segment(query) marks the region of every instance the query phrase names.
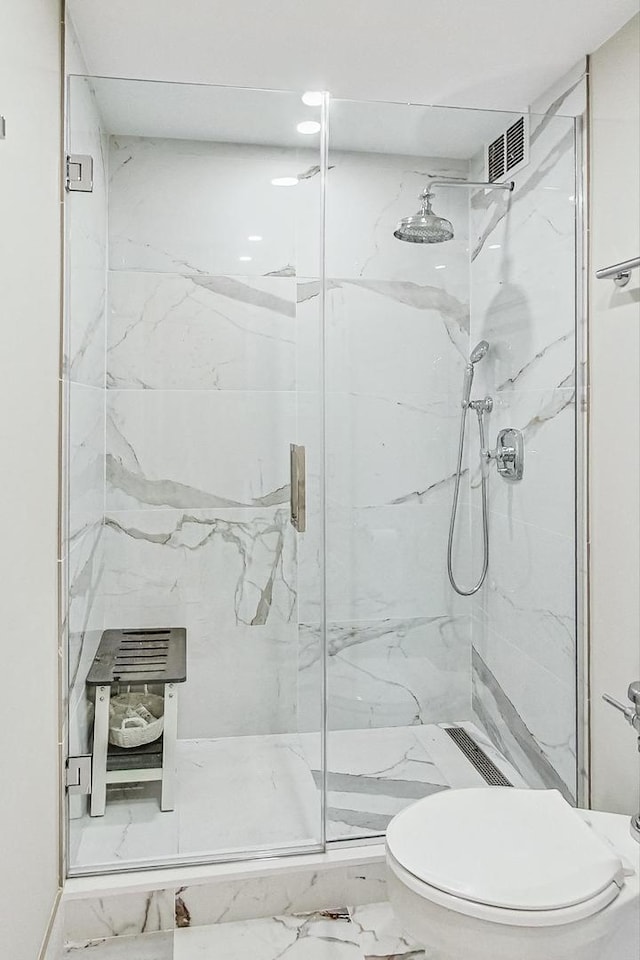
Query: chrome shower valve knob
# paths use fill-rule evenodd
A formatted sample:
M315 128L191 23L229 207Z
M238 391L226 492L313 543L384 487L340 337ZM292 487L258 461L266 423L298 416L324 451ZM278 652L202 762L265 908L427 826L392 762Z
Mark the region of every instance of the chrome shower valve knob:
M508 428L500 431L497 438L496 448L492 450L486 449L481 452L487 461L495 460L498 472L505 480L518 481L522 479L524 468L524 439L521 431L514 428Z

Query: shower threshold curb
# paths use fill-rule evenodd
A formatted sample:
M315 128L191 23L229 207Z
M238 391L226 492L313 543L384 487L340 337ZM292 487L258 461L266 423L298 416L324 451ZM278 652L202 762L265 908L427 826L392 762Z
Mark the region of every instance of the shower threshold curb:
M322 853L282 856L258 860L193 867L180 867L107 876L70 879L65 886L61 904L65 944L76 949L114 938L167 933L180 928L282 915L294 915L341 910L347 905L358 906L385 901L387 897L384 845L356 843Z
M317 870L382 863L385 859L385 845L377 840L373 843L354 841L334 846L326 851L299 855L283 855L266 858L219 863L135 871L113 874L90 875L66 879L63 890L63 899L67 901L190 886L218 881L244 880L293 873L313 869Z

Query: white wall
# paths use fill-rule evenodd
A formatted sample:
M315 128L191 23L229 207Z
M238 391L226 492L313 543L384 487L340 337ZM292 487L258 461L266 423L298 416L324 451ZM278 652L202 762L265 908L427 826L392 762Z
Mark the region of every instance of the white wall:
M620 290L609 280L594 280L594 270L640 254L640 15L635 18L591 57L591 305L590 328L591 381L591 648L592 744L592 806L624 812L638 809L639 765L633 732L615 710L601 702L605 691L625 701L628 682L640 678L640 552L639 548L640 466L638 421L640 406L640 271L635 272L628 286Z
M3 455L0 476L0 526L3 535L0 556L0 611L2 627L2 688L0 704L0 953L12 960L35 960L42 942L58 887L57 646L57 563L58 390L60 269L59 156L60 145L59 6L57 0L4 1L0 6L0 111L7 119L7 137L0 144L0 261L2 265L0 347L0 449Z

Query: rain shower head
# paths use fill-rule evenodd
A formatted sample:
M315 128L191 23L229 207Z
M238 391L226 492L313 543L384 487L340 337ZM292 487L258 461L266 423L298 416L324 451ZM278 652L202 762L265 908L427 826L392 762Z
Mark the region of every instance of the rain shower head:
M476 363L485 357L489 349L489 343L485 340L478 341L478 343L470 354L470 363L474 364Z
M402 241L416 243L436 243L453 239L454 233L451 222L438 216L432 211L431 202L432 194L426 189L420 196L421 208L415 215L400 220L393 236Z

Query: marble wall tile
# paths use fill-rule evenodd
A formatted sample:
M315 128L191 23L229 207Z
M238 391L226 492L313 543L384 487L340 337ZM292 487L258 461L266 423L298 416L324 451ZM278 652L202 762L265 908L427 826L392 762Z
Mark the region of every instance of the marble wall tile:
M471 342L484 338L490 342L490 353L476 368L474 395L491 394L495 405L487 423L491 447L499 429L510 426L523 430L525 441L525 474L520 484L504 484L492 466L489 471L491 553L489 577L472 604L473 702L477 715L503 753L532 785L556 786L571 797L575 790L575 323L575 152L573 119L556 115L565 95L557 91L546 114L531 118L530 163L515 174L516 187L512 195L473 194L471 205ZM470 522L476 567L481 561L479 469L470 470ZM478 463L478 440L470 429L469 462Z
M327 506L327 615L329 622L369 621L426 617L455 616L464 609L464 604L450 589L446 580L446 560L447 536L453 484L450 477L433 487L416 490L408 486L399 503L355 509L329 502ZM309 529L300 545L299 588L299 610L301 622L312 623L321 620L313 587L318 574L314 566L316 533ZM460 544L461 551L469 544Z
M484 619L493 631L553 674L564 684L571 685L575 675L575 556L572 538L559 536L537 527L504 518L494 514L492 518L492 538L494 565L479 595L474 611L474 622Z
M399 242L393 234L399 220L415 213L420 208L419 196L432 176L467 179L469 162L449 159L378 154L347 153L331 151L327 181L326 258L327 277L336 278L411 281L421 284L433 282L438 277L437 286L445 286L444 275L458 279L466 275L468 268L467 191L445 187L437 188L434 209L455 224L455 235L453 241L433 246ZM447 268L435 272L436 264Z
M178 625L188 628L188 680L181 694L180 736L190 738L285 732L295 727L297 666L296 542L287 509L265 508L260 510L178 511L152 510L108 513L105 531L105 548L108 561L103 586L106 620L111 627Z
M562 725L562 719L556 715L534 733L514 704L515 696L511 697L474 647L473 656L473 707L479 722L502 753L523 777L529 787L558 789L569 802L575 803L575 756L571 767L572 732ZM515 654L498 638L494 644L497 662L508 670L530 670L530 684L536 687L538 698L542 690L547 698L571 694L559 685L552 676L536 666L534 662L525 660L519 651Z
M287 511L280 508L225 510L150 510L113 512L107 515L105 536L108 542L109 568L105 575L103 590L110 614L125 620L134 613L136 603L147 607L158 605L160 617L167 615L162 606L184 609L187 605L206 603L220 626L259 626L273 622L286 623L295 619L295 542Z
M302 272L318 275L317 245L314 241L320 224L315 216L300 217L300 203L306 206L319 191L319 179L310 173L319 163L318 151L129 137L112 137L110 144L109 237L110 269L229 276L295 275L299 265L300 229L314 239L307 239L304 253L312 260ZM286 176L301 178L295 188L273 187L271 179ZM262 242L248 242L249 235L263 236Z
M551 119L538 139L532 138L530 164L515 174L516 188L512 194L473 194L471 205L471 279L473 294L471 330L473 340L483 337L491 343L491 351L476 372L478 389L496 391L522 385L526 389L553 388L573 370L575 345L575 158L573 120L559 117Z
M573 538L559 536L538 527L492 514L491 521L493 557L492 570L475 604L473 625L474 705L482 718L481 704L497 729L512 725L508 737L503 732L497 744L518 769L524 770L505 746L508 742L515 751L514 739L519 742L520 762L535 766L539 781L556 786L561 781L566 793L573 796L575 792L576 761L575 616L575 551Z
M109 390L108 395L107 446L107 509L148 508L202 508L244 506L268 506L289 503L289 445L295 434L295 396L285 392L261 392L194 390Z
M572 539L575 533L575 475L571 467L575 454L575 391L572 383L553 390L515 390L495 395L493 409L487 420L487 431L492 440L502 428L515 427L523 432L525 444L525 473L521 482L514 484L504 482L493 467L489 471L489 504L492 512ZM480 470L476 467L471 474L471 489L465 493L476 507L480 502ZM468 451L472 463L479 464L479 447L475 424L469 431Z
M382 862L363 865L292 871L249 879L196 885L180 889L176 893L176 922L178 927L197 926L208 924L340 908L346 903L357 905L380 902L386 897L386 865Z
M410 725L463 719L470 716L469 673L470 669L469 622L466 616L444 616L403 620L359 621L327 624L327 673L328 719L330 729L355 729ZM317 625L303 624L300 630L298 729L320 730L321 717L318 700L313 697L320 681L320 631Z
M121 937L98 940L70 945L65 949L64 960L77 960L81 957L91 960L174 960L174 932L161 932L142 936Z
M105 457L104 444L105 420L105 393L103 389L70 382L68 396L68 451L67 474L69 508L68 513L68 549L72 549L74 544L84 532L101 520L104 512Z
M334 418L330 423L332 430L340 413L340 403L354 396L385 402L401 407L435 413L444 408L446 400L459 394L468 347L469 309L467 284L452 292L437 284L364 280L331 280L327 280L326 315L326 369L327 395L333 402ZM317 389L319 341L319 281L303 278L298 281L298 389Z
M107 357L109 386L124 389L174 390L178 389L219 390L290 391L296 387L296 280L288 277L234 277L112 271L109 277L109 319Z
M64 903L65 923L65 940L68 945L104 938L125 937L174 929L174 893L173 889L108 896L101 898L66 899Z
M441 400L456 392L461 382L468 351L469 323L469 288L467 272L432 271L416 281L387 281L374 279L328 280L326 311L327 337L327 384L329 392L348 393L384 398L397 403L414 400ZM306 283L300 282L301 293L305 293Z
M327 495L332 504L350 509L371 508L402 504L407 495L436 488L454 474L456 465L455 439L459 422L459 410L445 398L425 402L418 396L401 401L371 396L331 393L326 402L329 437L326 469Z

